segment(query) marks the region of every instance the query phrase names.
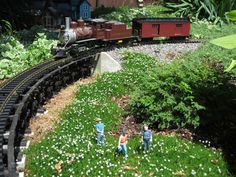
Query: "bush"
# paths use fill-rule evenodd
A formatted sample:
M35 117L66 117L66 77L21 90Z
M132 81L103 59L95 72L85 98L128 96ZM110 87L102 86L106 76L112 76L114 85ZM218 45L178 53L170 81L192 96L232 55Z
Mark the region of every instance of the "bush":
M204 107L198 104L192 90L191 86L184 79L186 74L178 72L178 64L173 64L168 67L164 67L165 69L158 68L157 70L154 70L144 77L141 83L140 89L136 90L133 94L130 103L132 112L140 121L144 121L149 124L154 124L158 123L158 127L162 129L167 128L192 126L197 127L199 124L199 120L198 111L203 109Z
M193 0L195 1L189 0L181 0L175 3L166 3L166 7L173 9L174 13L178 16L185 17L189 17L193 20L206 19L209 21L216 23L214 24L220 23L222 24L225 19L225 12L232 10L236 5L235 1L233 0L224 1L216 0Z
M204 96L207 93L214 93L215 90L219 91L222 84L229 80L228 76L222 73L222 67L216 67L221 65L213 61L208 61L208 59L194 58L186 58L185 59L176 61L168 65L159 66L157 65L156 69L152 70L141 79L140 86L132 95L130 103L131 107L131 111L137 118L141 122L157 125L160 129L167 128L193 127L195 128L199 126L200 122L199 114L203 111L209 102L207 102ZM219 92L218 95L223 93Z
M18 73L32 66L37 64L46 59L50 58L51 54L50 53L50 48L58 42L55 41L46 39L46 38L45 34L41 33L40 32L34 42L27 47L26 47L21 43L15 37L11 36L3 36L1 37L0 50L0 79L3 79L12 77Z
M58 39L58 35L54 32L50 31L44 27L42 26L36 25L32 27L28 30L25 29L17 32L16 35L20 42L24 44L24 45L28 45L34 42L37 38L39 33L44 33L46 35L47 39L53 40Z
M147 6L143 8L136 8L122 7L117 9L113 12L107 15L102 16L106 19L111 20L115 20L123 22L129 25L130 25L132 21L134 18L143 17L164 17L171 16L171 14L164 13L169 9L159 6Z

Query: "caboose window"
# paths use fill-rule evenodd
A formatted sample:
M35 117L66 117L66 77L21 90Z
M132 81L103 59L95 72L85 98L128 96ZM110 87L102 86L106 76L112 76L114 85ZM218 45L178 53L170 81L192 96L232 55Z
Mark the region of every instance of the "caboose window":
M177 29L178 28L183 27L183 24L176 24Z

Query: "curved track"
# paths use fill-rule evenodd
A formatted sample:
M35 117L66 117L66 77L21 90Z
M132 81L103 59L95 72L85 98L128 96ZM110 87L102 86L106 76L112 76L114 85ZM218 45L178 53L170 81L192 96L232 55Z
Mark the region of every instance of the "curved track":
M90 75L96 53L98 53L99 49L96 50L83 52L77 58L66 58L58 60L51 60L38 65L19 74L5 83L0 88L0 177L7 176L13 177L18 176L17 167L17 157L20 151L24 136L24 134L29 122L29 118L35 114L39 106L43 104L47 100L52 97L54 93L58 91L63 87L72 82L86 76Z

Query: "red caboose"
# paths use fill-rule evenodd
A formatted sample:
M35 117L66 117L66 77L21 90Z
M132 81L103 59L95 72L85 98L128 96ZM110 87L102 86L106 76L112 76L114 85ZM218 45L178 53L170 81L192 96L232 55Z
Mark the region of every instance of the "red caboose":
M133 34L138 36L141 38L145 38L164 37L185 37L189 36L190 32L190 22L189 18L138 18L133 20Z

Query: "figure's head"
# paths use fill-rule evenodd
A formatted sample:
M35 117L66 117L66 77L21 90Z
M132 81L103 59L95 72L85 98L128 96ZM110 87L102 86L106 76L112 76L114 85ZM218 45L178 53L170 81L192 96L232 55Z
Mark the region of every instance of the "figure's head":
M101 118L96 118L96 122L101 122Z
M146 132L148 130L148 126L147 125L143 125L145 126L143 127Z
M124 128L122 128L122 134L125 135L126 133L126 129Z

